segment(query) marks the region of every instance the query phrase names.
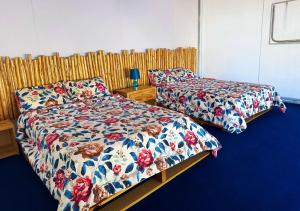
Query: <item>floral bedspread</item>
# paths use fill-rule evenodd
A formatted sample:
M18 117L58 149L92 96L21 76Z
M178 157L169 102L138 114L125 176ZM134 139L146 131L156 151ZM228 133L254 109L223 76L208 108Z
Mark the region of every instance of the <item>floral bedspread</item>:
M279 95L273 86L249 83L228 81L209 79L204 79L197 78L193 79L161 86L157 86L157 102L171 109L184 113L193 117L201 119L222 127L226 130L232 133L240 133L245 130L247 126L245 120L257 113L270 108L273 106L278 106L282 112L285 112L286 108Z
M125 188L136 184L196 154L206 150L211 150L215 152L221 147L218 141L201 127L182 114L158 107L132 101L119 96L107 96L100 98L78 101L62 105L30 111L19 116L17 138L28 158L29 162L51 193L59 202L58 210L85 210L102 200Z

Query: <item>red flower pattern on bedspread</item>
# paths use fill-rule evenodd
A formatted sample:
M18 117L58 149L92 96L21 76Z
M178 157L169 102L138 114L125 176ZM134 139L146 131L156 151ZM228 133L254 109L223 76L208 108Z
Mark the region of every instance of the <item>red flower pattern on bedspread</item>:
M116 173L118 175L121 171L122 167L120 166L122 165L116 164L113 169L115 175Z
M58 139L59 135L56 133L51 133L53 134L48 134L45 139L48 146L50 148L54 141Z
M39 94L38 91L33 91L32 94L33 95L35 96Z
M256 97L253 103L253 106L255 109L258 108L259 104L259 102L257 98Z
M207 92L201 91L200 90L197 94L197 96L199 99L203 99L205 97L206 93Z
M179 97L179 101L181 104L185 103L186 99L186 97L185 96L181 96Z
M151 112L155 112L161 109L157 107L150 107L147 109Z
M64 88L58 86L54 88L54 91L59 94L64 94L66 92Z
M79 121L88 120L89 118L89 116L76 116L78 117L74 117L74 119Z
M109 118L104 120L104 122L108 124L115 123L119 121L118 119L113 117L114 118Z
M159 121L163 123L167 123L170 122L171 119L168 117L162 117L158 119Z
M220 107L216 107L214 110L214 115L218 117L222 116L223 114L223 109Z
M187 131L185 135L184 139L188 144L189 145L196 145L198 143L198 139L194 133L195 132L189 131Z
M153 162L154 158L153 158L151 150L143 149L141 149L143 150L139 153L137 162L140 167L143 168L144 168L151 165Z
M36 116L32 117L28 120L28 122L29 126L31 127L34 122L38 120L38 117Z
M166 75L170 75L171 73L169 69L165 69L167 70L164 70L164 72Z
M60 170L57 171L54 179L55 185L58 189L62 190L64 186L65 179L66 179L64 171L60 169Z
M281 105L280 110L283 114L284 113L286 112L286 107L282 106Z
M171 150L173 150L174 151L176 146L174 142L170 142L170 145L169 143Z
M77 178L73 187L72 193L73 197L71 200L76 202L74 203L78 205L81 200L85 202L88 200L89 196L91 193L92 185L91 181L88 177L84 178L81 177Z
M105 85L104 87L103 83L96 83L96 88L97 86L98 91L103 92L106 90Z
M110 140L116 141L124 137L123 136L121 133L111 133L106 135L105 134L105 138L109 139Z
M205 150L217 150L222 147L215 138L185 115L158 107L132 101L119 96L105 96L100 98L84 99L77 99L66 104L35 110L22 114L19 119L17 137L24 152L28 157L29 162L52 194L59 202L58 210L83 210L93 206L100 201L126 188L134 185L161 171L171 167L192 156Z

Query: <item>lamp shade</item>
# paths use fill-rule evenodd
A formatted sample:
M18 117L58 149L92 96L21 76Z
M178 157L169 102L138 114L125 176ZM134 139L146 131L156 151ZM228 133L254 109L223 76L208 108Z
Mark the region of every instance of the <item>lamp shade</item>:
M130 69L130 79L137 80L135 79L140 79L140 74L139 69L135 68L134 69Z

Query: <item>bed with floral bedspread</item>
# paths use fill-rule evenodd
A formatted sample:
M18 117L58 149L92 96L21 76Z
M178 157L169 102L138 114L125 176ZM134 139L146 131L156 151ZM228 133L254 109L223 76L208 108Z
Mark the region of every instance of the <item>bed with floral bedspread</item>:
M171 109L184 113L188 115L217 125L232 133L240 133L247 128L246 119L273 106L278 106L282 112L285 112L286 108L279 95L273 86L241 82L226 81L222 80L194 78L191 77L187 80L178 81L171 83L157 84L157 102Z
M201 127L182 114L158 107L151 106L143 103L137 103L119 96L106 96L99 98L76 100L71 103L33 110L23 113L19 116L17 138L28 161L52 194L59 202L58 210L84 210L98 203L102 200L125 188L136 184L203 151L210 150L215 152L221 147L218 141Z

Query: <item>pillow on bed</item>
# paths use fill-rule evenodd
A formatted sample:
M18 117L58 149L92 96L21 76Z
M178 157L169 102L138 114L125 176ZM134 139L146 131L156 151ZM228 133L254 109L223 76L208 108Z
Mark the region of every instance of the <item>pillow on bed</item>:
M100 77L95 77L97 78L83 80L75 81L68 81L64 83L65 87L70 98L73 99L77 98L78 99L84 99L96 97L101 96L105 96L110 94L103 81Z
M176 74L177 74L177 70L181 69L179 68L171 68L167 69L158 69L148 70L148 77L151 85L163 85L176 82L177 81L178 81Z
M175 73L177 79L180 81L188 80L191 79L196 78L196 76L192 70L188 69L180 68L182 69L178 68L175 70L173 71L176 71L176 75Z
M38 109L66 103L68 97L62 82L47 85L30 87L31 88L25 88L15 91L17 101L19 109L21 113L34 109Z

